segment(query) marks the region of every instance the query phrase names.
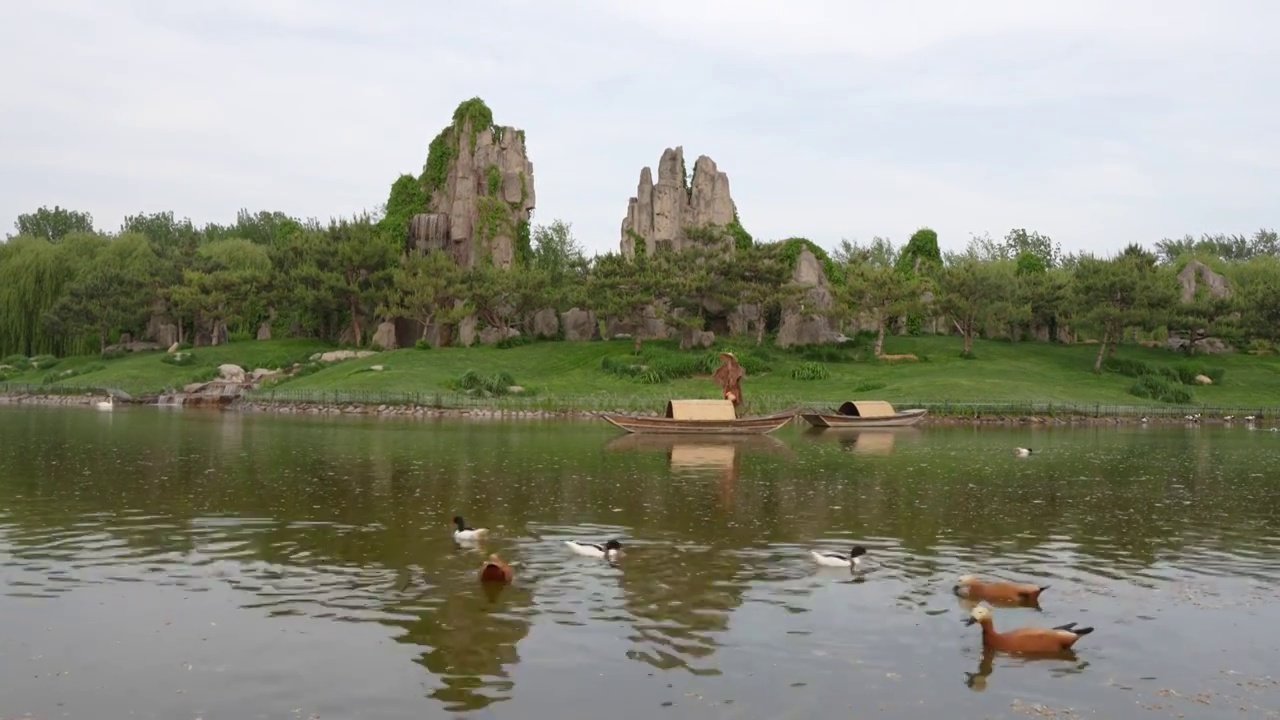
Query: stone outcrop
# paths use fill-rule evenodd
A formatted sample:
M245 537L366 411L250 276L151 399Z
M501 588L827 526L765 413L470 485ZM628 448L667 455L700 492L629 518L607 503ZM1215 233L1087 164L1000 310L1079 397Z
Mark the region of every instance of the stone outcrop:
M594 312L577 308L572 308L560 314L560 319L565 341L587 341L599 339L599 327Z
M379 348L383 350L394 350L399 347L396 324L392 321L385 321L379 324L370 342L371 346Z
M535 201L533 166L527 155L523 131L512 127L494 125L490 111L478 97L459 104L452 122L432 142L420 182L426 195L426 207L410 218L409 243L422 251L437 249L448 251L460 264L469 267L488 255L498 267L509 267L515 259L521 236L525 236Z
M662 250L682 250L690 245L687 229L714 226L725 228L736 221L736 207L731 197L728 176L718 168L712 159L704 155L696 159L691 178L686 178L683 148L679 146L665 149L660 159L656 184L649 167L642 168L636 195L629 199L626 216L622 222L620 249L627 257L634 257L638 244L649 254Z
M780 325L775 343L781 347L846 341L846 337L835 329L830 313L834 300L821 264L811 250L805 248L798 254L792 278L794 282L807 288L798 302L789 303L782 309Z
M1181 287L1181 301L1188 304L1194 300L1197 288L1202 285L1211 298L1231 297L1231 289L1226 278L1222 275L1215 272L1206 265L1196 260L1192 260L1176 275Z

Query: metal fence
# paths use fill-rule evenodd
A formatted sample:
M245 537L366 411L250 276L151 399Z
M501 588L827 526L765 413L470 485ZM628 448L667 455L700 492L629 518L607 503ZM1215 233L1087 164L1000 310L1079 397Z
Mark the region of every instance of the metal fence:
M574 411L601 412L605 411L628 412L661 411L667 398L657 395L516 395L485 397L453 392L428 392L350 391L269 389L246 392L244 400L263 404L403 406L415 406L443 409L487 409L513 411L567 412ZM927 408L933 415L955 417L1009 416L1076 417L1130 417L1175 418L1197 414L1210 418L1255 416L1274 418L1280 416L1280 405L1188 405L1039 402L968 402L904 400L889 398L898 409ZM800 398L792 396L753 394L747 397L747 412L765 413L794 408L833 409L849 398ZM0 395L38 395L125 394L118 388L95 385L0 383Z

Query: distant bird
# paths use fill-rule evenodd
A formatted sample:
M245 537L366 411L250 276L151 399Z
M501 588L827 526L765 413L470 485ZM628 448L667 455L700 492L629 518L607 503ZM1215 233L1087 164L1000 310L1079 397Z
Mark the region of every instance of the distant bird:
M479 573L479 578L482 583L501 583L505 584L510 583L513 577L513 569L496 554L491 554L488 559L481 567Z
M1144 424L1148 423L1148 417L1144 416L1140 418L1140 422Z
M456 526L453 536L455 540L474 540L479 539L487 535L489 530L485 528L473 528L466 525L462 516L455 516L452 521Z
M113 409L114 405L114 396L108 395L106 400L97 402L95 406L98 410L104 410L108 411Z
M603 545L592 543L582 543L570 540L564 543L573 553L589 557L602 558L612 562L616 561L622 554L621 543L616 539L611 539Z
M1221 419L1225 422L1231 422L1235 419L1235 415L1227 415L1229 416L1225 416Z
M1016 456L1023 457L1029 456L1034 451L1029 448L1018 447L1014 449L1014 453Z
M994 629L991 610L985 606L978 606L972 610L969 617L963 620L966 625L981 624L984 647L1007 652L1022 653L1057 653L1071 648L1079 638L1092 632L1095 628L1089 627L1077 628L1077 623L1073 622L1051 628L1020 628L1004 633L999 633Z
M811 550L809 555L820 565L831 567L847 567L853 570L859 569L863 562L863 557L867 552L865 548L859 545L854 545L848 556L841 555L837 553Z
M1038 602L1039 595L1050 586L1040 586L1030 583L1019 583L1003 581L984 582L974 575L964 575L959 578L953 589L954 594L967 599L992 602L1013 603Z

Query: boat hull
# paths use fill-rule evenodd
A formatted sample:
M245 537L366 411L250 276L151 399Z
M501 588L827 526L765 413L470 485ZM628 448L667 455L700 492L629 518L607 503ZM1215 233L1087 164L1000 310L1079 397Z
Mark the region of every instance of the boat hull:
M602 418L614 425L630 433L645 434L724 435L739 435L766 434L777 430L784 426L794 418L794 411L769 415L720 420L700 420L678 419L663 417L649 417L604 413L599 414Z
M927 414L927 409L912 409L898 412L891 416L869 418L836 414L818 413L802 413L801 417L813 427L824 428L867 428L890 427L905 427L915 425Z

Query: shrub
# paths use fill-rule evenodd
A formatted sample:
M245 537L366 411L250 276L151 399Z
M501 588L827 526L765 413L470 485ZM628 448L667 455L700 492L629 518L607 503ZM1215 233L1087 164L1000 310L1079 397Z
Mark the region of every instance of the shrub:
M1157 369L1144 361L1136 359L1111 356L1104 360L1103 367L1107 371L1131 377L1140 377L1157 374Z
M30 363L31 367L38 370L44 370L49 369L57 365L61 361L53 355L45 354L31 358Z
M102 352L101 355L102 359L112 360L121 358L125 356L126 352L125 350L118 348L111 348Z
M20 372L31 369L31 362L26 356L19 354L13 354L0 360L0 365L11 367Z
M495 346L498 349L509 349L522 346L534 342L532 337L522 334L513 336L506 337L498 341Z
M884 382L864 380L856 384L852 389L853 392L869 392L882 389L887 386Z
M516 385L514 377L506 371L500 371L491 375L482 375L473 370L468 370L454 382L455 388L467 394L484 397L499 396L509 394L510 388Z
M1130 387L1129 393L1138 397L1151 399L1161 402L1179 404L1186 404L1192 401L1191 394L1184 388L1175 386L1165 377L1158 375L1143 375Z
M51 384L63 380L78 376L96 372L105 368L105 366L99 363L72 368L65 369L59 372L53 371L46 374L42 379L42 384Z
M809 361L802 363L793 368L791 372L791 378L798 380L824 380L829 378L829 372L826 366L822 363Z
M425 339L419 339L414 343L414 348L418 350L432 350L432 345Z

